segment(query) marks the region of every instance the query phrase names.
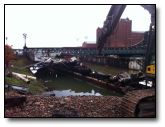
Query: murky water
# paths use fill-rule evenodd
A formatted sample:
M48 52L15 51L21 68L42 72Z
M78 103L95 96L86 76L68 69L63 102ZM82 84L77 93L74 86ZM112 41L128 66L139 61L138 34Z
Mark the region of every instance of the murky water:
M113 67L105 65L101 65L88 63L85 63L85 65L94 70L98 72L102 72L102 73L115 75L119 73L126 72L130 73L129 74L137 72L138 71L132 70L131 70L123 68Z
M74 78L71 76L65 76L61 77L58 77L52 80L45 80L45 86L51 91L43 93L44 95L61 96L75 96L79 95L80 96L87 95L100 96L113 95L120 96L120 94L113 92L115 91L110 91L106 89L98 87L95 85L91 83L77 79L78 78Z
M48 95L57 96L71 96L69 95L75 96L79 95L80 96L86 95L101 96L114 95L119 96L121 95L117 93L113 91L112 91L102 88L98 87L95 85L91 83L74 78L71 76L62 76L64 77L59 77L49 80L51 79L45 79L45 86L48 87L49 91L50 92L46 92L42 94L46 96ZM126 71L126 72L133 73L127 69L116 68L112 67L99 65L91 64L87 64L90 68L96 71L101 72L108 74L115 74Z

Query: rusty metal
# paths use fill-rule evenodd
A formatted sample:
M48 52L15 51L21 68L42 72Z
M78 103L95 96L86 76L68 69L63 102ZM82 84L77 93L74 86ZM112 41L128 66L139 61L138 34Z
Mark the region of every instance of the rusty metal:
M154 117L156 116L155 105L156 105L155 100L155 89L146 89L142 90L134 90L129 92L123 97L121 105L121 111L123 115L123 117Z

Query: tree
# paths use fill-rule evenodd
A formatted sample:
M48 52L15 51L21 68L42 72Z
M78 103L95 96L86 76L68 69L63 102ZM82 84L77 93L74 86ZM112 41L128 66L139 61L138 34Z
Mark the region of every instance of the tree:
M11 61L14 60L15 56L14 57L14 52L11 46L10 46L6 44L5 47L5 62L6 68L8 68L10 64Z

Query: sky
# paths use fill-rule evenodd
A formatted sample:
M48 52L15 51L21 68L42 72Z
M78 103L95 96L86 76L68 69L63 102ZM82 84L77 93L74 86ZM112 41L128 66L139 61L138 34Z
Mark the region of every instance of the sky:
M112 5L5 5L5 37L7 37L6 43L13 46L13 48L21 48L24 46L24 42L23 33L27 34L26 42L28 47L74 47L81 46L84 41L87 41L95 43L96 41L96 30L98 27L102 27L111 6ZM136 5L128 5L123 13L122 18L128 18L132 20L132 31L146 31L149 29L150 21L150 14L145 9L140 6Z

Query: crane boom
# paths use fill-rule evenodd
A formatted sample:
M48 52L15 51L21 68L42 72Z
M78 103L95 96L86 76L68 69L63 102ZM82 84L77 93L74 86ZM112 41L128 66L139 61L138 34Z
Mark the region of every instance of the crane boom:
M105 21L102 29L101 32L98 33L97 40L97 47L99 51L99 55L100 54L103 47L106 42L107 38L107 37L111 35L117 25L118 21L119 23L120 18L126 7L126 5L112 5L108 14ZM148 11L151 15L151 26L155 26L155 5L141 5L142 7Z
M102 30L98 36L97 41L97 47L99 50L99 52L100 54L103 47L106 42L106 38L111 34L117 25L118 22L122 14L125 9L126 5L112 5L110 10L107 16L103 26Z

